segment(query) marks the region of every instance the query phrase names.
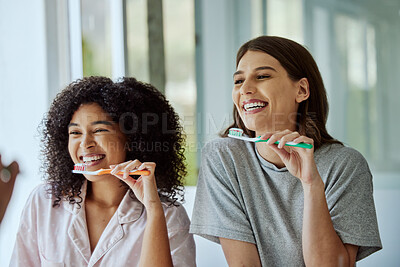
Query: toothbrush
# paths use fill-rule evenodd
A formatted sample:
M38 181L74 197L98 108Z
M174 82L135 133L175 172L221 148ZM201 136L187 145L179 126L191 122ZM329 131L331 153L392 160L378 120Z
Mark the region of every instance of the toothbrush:
M81 163L77 163L74 167L73 173L83 174L94 175L101 175L110 174L112 170L113 169L101 169L94 171L87 171L86 169L86 165L85 165ZM149 175L150 173L150 171L146 170L138 171L140 170L129 171L129 175ZM125 174L123 173L125 172L121 171L116 174L122 175Z
M260 136L253 138L243 136L243 130L238 128L230 128L229 130L228 137L234 138L242 140L247 141L258 143L259 142L266 142L270 139L264 140L262 140ZM310 149L314 146L310 144L303 143L288 142L284 145L286 146L299 147L303 148ZM279 141L278 141L274 143L279 145Z

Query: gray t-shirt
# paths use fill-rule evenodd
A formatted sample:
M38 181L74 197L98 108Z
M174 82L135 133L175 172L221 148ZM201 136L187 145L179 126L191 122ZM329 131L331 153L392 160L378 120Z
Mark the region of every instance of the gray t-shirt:
M304 266L302 250L302 226L304 199L302 186L300 180L289 173L286 167L280 169L264 159L258 154L254 143L228 138L220 138L207 143L202 152L202 159L190 232L219 243L219 237L255 243L263 266ZM329 210L334 228L343 242L360 246L357 256L357 261L382 248L379 233L373 196L372 176L366 161L360 153L353 149L339 144L329 144L321 147L315 153L315 160L320 174L325 185L325 193Z

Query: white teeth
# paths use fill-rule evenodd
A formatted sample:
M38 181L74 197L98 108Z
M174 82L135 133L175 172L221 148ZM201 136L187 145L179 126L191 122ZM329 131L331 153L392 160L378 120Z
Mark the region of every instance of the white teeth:
M85 157L84 155L83 160L84 162L95 161L103 158L106 156L101 155L101 156Z
M246 104L245 103L244 108L247 112L249 110L253 110L258 108L262 108L262 107L266 106L266 103L260 102L254 102L252 103Z

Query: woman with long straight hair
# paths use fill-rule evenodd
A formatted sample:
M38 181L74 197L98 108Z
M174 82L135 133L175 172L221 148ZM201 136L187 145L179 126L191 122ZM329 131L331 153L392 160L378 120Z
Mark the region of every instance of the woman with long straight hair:
M237 53L236 70L233 76L234 123L223 132L222 137L212 141L204 147L191 226L191 232L221 244L229 266L353 266L355 262L382 248L378 229L372 189L372 176L366 161L360 153L330 136L326 128L328 105L325 88L318 68L310 53L301 45L285 38L266 36L261 36L244 44ZM239 128L233 133L242 132L245 137L260 137L264 141L256 143L227 137L232 128Z

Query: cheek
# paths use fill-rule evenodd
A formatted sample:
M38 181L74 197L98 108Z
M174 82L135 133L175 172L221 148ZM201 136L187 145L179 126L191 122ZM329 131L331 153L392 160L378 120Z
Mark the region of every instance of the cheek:
M109 142L103 142L103 147L108 147L106 148L109 152L114 153L120 155L118 156L124 155L126 154L125 147L125 140L124 142L123 138L112 138L114 139L107 141Z
M233 102L235 105L237 109L238 109L240 97L239 91L234 89L232 92L232 98Z
M76 152L75 146L76 146L73 141L69 140L68 143L68 149L70 157L73 159L75 158L74 156Z

